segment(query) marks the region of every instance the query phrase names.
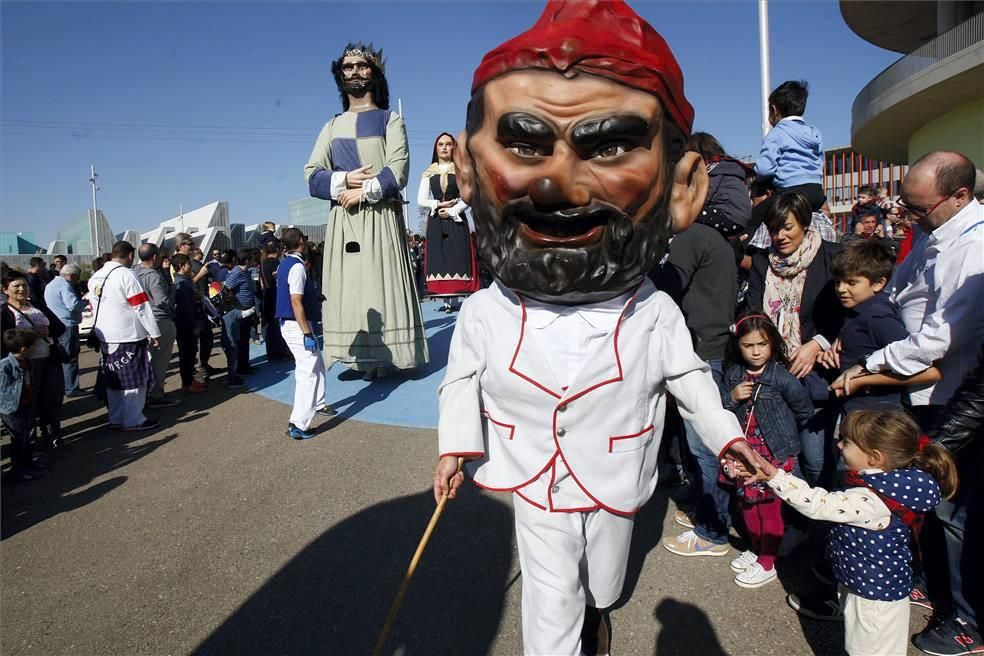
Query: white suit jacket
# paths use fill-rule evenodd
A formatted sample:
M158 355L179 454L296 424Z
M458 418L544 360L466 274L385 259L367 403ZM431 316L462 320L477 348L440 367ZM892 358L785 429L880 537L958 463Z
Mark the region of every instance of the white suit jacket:
M523 299L497 282L464 301L452 339L446 376L438 391L440 403L439 446L441 455L477 457L465 466L478 485L496 491L515 491L536 479L560 457L579 486L602 508L618 514L633 514L648 500L656 486L657 458L663 426L667 390L676 398L681 413L713 452L719 453L743 434L734 414L724 409L708 366L693 351L691 338L678 306L646 279L627 302L616 327L584 357L584 364L567 388L560 387L536 342L525 335L526 311Z

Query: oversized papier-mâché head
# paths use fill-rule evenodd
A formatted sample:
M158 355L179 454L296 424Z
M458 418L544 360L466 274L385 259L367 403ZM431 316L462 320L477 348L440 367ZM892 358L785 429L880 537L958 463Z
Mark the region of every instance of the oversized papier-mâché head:
M350 97L363 98L369 94L379 109L389 109L388 85L385 76L385 63L381 49L377 50L371 44L367 45L360 42L348 44L339 58L332 62L332 74L337 85L344 111L349 109Z
M465 129L454 155L462 198L472 206L481 258L503 284L519 293L547 302L575 305L609 299L635 287L663 256L671 232L685 229L701 209L707 190L707 175L700 156L684 149L693 122L693 109L685 98L682 72L663 38L624 2L551 0L534 27L487 53L474 75Z

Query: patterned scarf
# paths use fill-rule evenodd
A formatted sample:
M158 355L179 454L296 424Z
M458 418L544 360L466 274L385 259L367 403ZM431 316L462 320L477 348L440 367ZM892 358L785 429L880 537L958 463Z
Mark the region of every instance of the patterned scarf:
M807 231L801 244L797 250L787 257L783 257L772 248L769 253L769 266L766 277L763 305L766 313L776 325L790 352L802 344L801 327L799 318L802 296L807 270L817 254L822 240L812 225Z

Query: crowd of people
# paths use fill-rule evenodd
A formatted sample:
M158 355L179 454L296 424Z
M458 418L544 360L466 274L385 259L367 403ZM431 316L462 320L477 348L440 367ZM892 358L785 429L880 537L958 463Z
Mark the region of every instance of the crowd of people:
M822 187L822 135L805 119L808 90L803 82L785 82L769 96L772 129L754 166L737 161L708 133L693 133L686 149L704 158L710 189L695 223L672 239L666 257L649 277L680 306L696 354L712 370L723 408L733 413L755 455L756 478L736 478L701 440L690 416L665 449L666 462L693 488L693 508L673 517L685 530L662 543L673 555L711 558L729 555L729 532L737 528L749 547L729 562L736 586L755 589L777 580L776 561L797 547L813 550L820 594L789 594L791 608L812 619L844 621L850 654L905 653L910 603L931 609L933 620L913 641L925 653L955 655L980 650L981 568L977 558L984 518L980 408L984 326L984 215L975 165L958 152L933 152L912 163L898 199L888 199L883 189L861 186L857 203L839 231L831 219ZM328 251L308 243L301 231L265 224L256 249L214 250L206 263L190 234L178 233L172 254L153 244L119 243L93 263L88 288L101 362L96 392L107 404L110 428L138 432L158 426L143 410L170 407L181 401L164 393L168 366L176 347L183 393L205 393L219 370L209 364L217 328L225 355L226 387L238 390L256 369L249 356L250 343L264 343L268 361L294 359L295 395L287 435L307 440L315 417L335 414L325 402L326 366L338 360L372 378L428 362L413 263L420 262L427 292L446 297L446 312L481 285L471 223L455 179L453 136L439 135L417 199L429 214L425 240L408 239L393 195L406 184L406 152L387 143L403 132L402 121L379 100L364 112L350 111L372 52L348 49L336 72L346 111L326 125L305 172L312 194L334 200ZM79 323L85 305L77 266L56 257L50 272L39 257L27 272L3 271L3 424L11 435L13 475L20 481L38 478L61 443L61 400L78 394ZM367 139L379 161L331 162L331 139ZM323 304L333 321L325 328L324 355L317 339Z
M687 421L666 453L693 490L691 510L677 512L673 520L687 530L662 541L669 553L695 557L728 556L730 529L737 528L749 546L729 563L738 587L756 588L777 580L776 561L797 548L812 549L821 593L789 594L789 606L811 619L846 621L848 653L895 654L907 651L909 603L932 609L932 622L912 640L926 654L966 654L981 650L980 613L982 571L972 554L981 548L982 510L980 392L984 338L984 220L980 174L966 157L954 152L932 152L912 164L897 200L885 199L881 189L863 186L840 235L825 212L825 197L815 194L823 162L818 131L805 122L806 85L788 81L770 96L774 127L753 169L730 159L711 135L694 133L690 147L703 154L712 183L698 223L672 239L666 259L651 277L680 303L697 352L711 367L725 407L734 411L770 480L736 484L723 475L718 457L701 444ZM801 172L811 160L810 176L783 178L784 161ZM773 142L796 131L797 137L777 146Z

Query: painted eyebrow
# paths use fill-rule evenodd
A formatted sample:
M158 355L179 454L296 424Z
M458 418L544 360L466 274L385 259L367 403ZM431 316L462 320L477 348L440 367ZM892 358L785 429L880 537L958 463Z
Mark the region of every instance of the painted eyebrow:
M575 126L571 133L572 140L575 144L591 146L610 141L625 140L636 141L649 135L651 127L650 121L640 116L631 114L625 114L587 120Z
M540 141L546 139L551 139L556 135L553 127L545 121L525 112L512 112L504 114L499 120L497 127L499 139L508 139L533 140Z

